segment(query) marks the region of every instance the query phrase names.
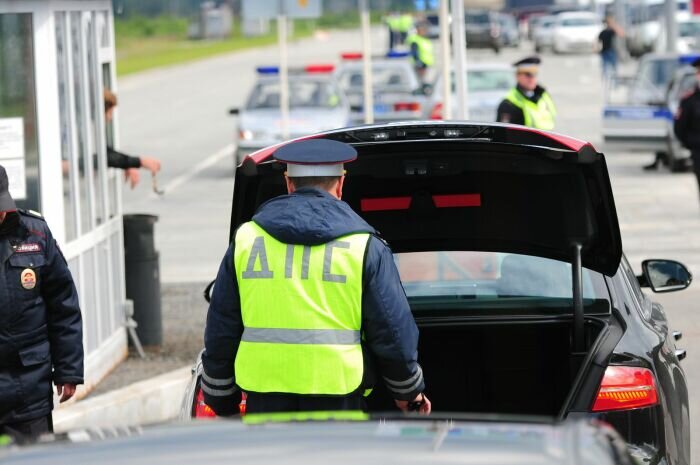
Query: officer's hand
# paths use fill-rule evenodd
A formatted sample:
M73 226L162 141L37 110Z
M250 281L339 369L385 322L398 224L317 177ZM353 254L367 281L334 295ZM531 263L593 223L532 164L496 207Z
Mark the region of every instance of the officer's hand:
M138 169L134 168L129 168L124 171L125 182L129 182L131 189L132 189L138 184L140 179L140 175Z
M73 397L76 391L76 384L56 384L56 390L58 395L61 396L60 403L62 403L68 400Z
M394 400L397 407L404 412L409 412L409 403L421 403L417 411L420 415L429 415L431 412L431 403L427 397L421 393L412 401Z
M157 159L149 157L140 157L141 163L141 167L149 170L153 175L160 171L161 167L161 162Z

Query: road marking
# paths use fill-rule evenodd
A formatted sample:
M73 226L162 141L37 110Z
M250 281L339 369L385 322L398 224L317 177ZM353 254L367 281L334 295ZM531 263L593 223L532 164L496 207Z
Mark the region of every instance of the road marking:
M202 160L190 170L176 177L166 184L162 189L164 194L166 194L173 191L193 178L201 172L217 163L224 158L228 156L232 157L235 149L235 144L232 143L226 146ZM152 192L150 197L155 198L162 197Z

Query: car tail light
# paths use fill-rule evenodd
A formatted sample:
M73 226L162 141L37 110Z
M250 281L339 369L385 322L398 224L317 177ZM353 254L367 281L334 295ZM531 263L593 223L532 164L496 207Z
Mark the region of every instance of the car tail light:
M430 119L433 120L442 120L443 118L442 111L443 107L443 103L437 103L433 108L430 115Z
M398 102L394 104L394 111L420 111L421 107L420 103L416 102Z
M625 410L652 406L658 404L658 396L654 374L648 369L639 367L619 366L608 366L606 370L592 410L595 412L617 410Z
M203 393L200 386L197 391L197 394L195 402L195 418L214 418L217 416L212 409L204 402L204 398Z
M305 67L305 72L311 74L319 74L330 73L334 71L334 65L330 64L312 64L314 65L309 65Z
M341 59L346 60L359 60L363 58L363 54L359 52L347 52L341 54Z

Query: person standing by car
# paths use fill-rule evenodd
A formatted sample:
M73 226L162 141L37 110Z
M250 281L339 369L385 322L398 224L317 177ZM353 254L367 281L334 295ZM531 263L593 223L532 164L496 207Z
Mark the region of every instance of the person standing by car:
M66 262L44 219L37 213L17 209L9 191L9 182L5 168L0 165L0 254L3 264L3 285L0 294L0 435L9 435L19 442L25 442L53 429L51 413L53 407L52 380L62 403L75 395L76 386L83 383L83 362L82 323L77 291Z
M550 96L544 88L538 84L538 74L541 61L539 57L534 56L520 60L513 65L516 69L516 86L510 90L497 109L497 122L523 125L539 129L549 130L553 129L556 115L556 109Z
M150 171L154 177L161 169L161 163L158 159L150 157L141 157L126 155L108 146L107 149L107 163L109 167L118 168L124 170L125 179L129 182L132 189L137 185L140 179L138 168L144 168ZM109 90L105 88L104 93L105 120L108 124L112 119L114 109L117 105L117 96Z
M598 38L603 78L606 85L616 76L618 58L615 41L615 37L624 37L624 32L620 26L619 27L611 16L607 16L604 21L605 28L599 34Z
M390 250L374 229L358 216L341 198L345 178L342 164L356 159L356 151L351 146L331 140L315 139L284 145L274 153L275 160L287 164L286 181L288 195L279 196L263 204L249 221L239 227L219 269L207 317L202 383L205 402L220 416L237 413L237 388L247 393L246 413L284 412L314 410L359 410L363 408L365 391L372 388L375 365L399 409L430 413L431 403L423 393L425 383L417 358L418 333Z
M693 92L687 95L681 100L675 117L674 126L674 133L684 147L691 151L691 157L693 164L693 170L697 178L700 188L700 57L690 64L696 69L696 75L698 82Z
M428 29L428 24L422 21L416 25L416 32L407 37L406 42L410 49L411 58L421 82L425 83L428 70L434 63L434 53L432 41L427 37Z

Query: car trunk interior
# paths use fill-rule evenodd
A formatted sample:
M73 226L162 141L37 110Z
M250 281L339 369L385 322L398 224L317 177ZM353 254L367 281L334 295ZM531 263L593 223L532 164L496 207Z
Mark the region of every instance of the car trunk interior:
M451 412L521 414L556 416L561 410L572 387L583 357L572 357L572 321L483 323L465 322L436 325L418 319L420 331L419 358L426 382L426 393L431 400L433 411ZM391 411L395 406L382 384L377 382L377 388L367 400L371 411ZM592 345L602 328L600 323L588 321L586 325L586 351Z

